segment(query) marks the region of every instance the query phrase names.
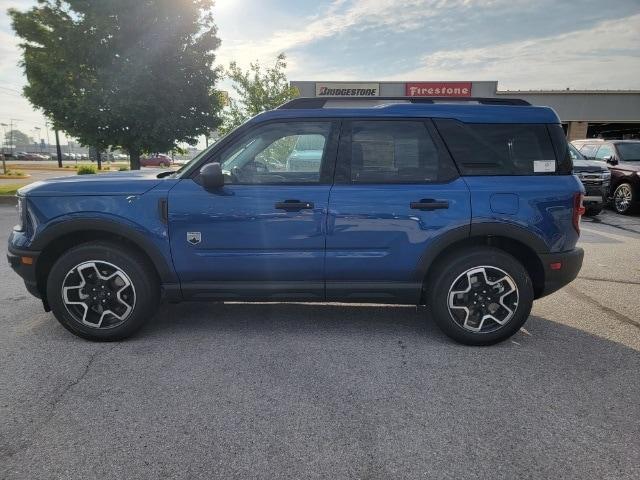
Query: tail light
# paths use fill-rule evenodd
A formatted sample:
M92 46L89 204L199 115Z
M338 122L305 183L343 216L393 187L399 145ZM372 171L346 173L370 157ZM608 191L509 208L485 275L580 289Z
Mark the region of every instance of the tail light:
M585 208L583 205L583 199L584 195L581 193L577 193L574 195L573 216L573 225L576 231L576 232L580 233L580 220L582 216L585 212Z

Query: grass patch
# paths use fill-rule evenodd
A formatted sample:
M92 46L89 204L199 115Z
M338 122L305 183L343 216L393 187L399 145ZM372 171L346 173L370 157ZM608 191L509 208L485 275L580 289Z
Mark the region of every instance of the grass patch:
M96 166L92 165L80 165L77 170L77 175L96 174L97 170Z
M26 184L0 184L0 195L4 195L6 196L11 195L15 195L18 189L24 186Z

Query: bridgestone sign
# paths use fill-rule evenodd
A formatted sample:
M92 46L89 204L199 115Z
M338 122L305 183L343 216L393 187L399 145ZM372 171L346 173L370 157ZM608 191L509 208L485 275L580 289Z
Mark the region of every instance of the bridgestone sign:
M379 96L379 83L316 83L316 96L321 97L366 97Z

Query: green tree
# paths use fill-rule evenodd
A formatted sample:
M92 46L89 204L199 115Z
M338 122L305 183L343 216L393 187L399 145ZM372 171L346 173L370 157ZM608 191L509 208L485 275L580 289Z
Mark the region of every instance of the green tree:
M231 63L226 75L233 83L233 88L237 95L238 99L230 99L228 107L222 111L223 122L219 129L220 133L225 134L237 127L250 118L264 111L276 108L287 101L298 96L299 92L296 88L289 85L285 72L287 66L285 53L280 53L277 58L274 66L263 71L262 67L258 62L252 63L247 71L243 71L235 62Z
M5 145L30 145L33 143L33 139L26 134L19 130L14 129L6 132L5 139Z
M182 142L195 144L198 138L219 126L220 100L214 86L221 74L219 69L213 68L214 54L220 43L211 12L214 0L38 0L37 6L25 12L9 10L14 30L22 41L23 65L28 81L24 95L51 120L55 129L63 130L83 143L104 150L108 147L126 150L131 157L131 168L139 169L141 153L169 151Z

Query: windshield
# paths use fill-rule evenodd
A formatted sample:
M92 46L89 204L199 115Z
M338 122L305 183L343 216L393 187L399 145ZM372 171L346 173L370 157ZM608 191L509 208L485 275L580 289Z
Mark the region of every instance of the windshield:
M569 152L570 155L572 160L584 160L585 158L572 144L568 144Z
M622 161L640 161L640 142L620 143L616 145L620 156Z

